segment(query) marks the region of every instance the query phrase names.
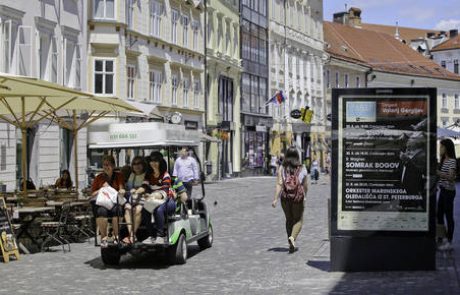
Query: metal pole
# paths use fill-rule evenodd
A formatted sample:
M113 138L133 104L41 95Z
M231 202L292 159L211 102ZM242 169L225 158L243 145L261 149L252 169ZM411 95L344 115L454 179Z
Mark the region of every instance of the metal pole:
M21 127L22 137L21 164L22 168L23 186L23 192L27 194L27 130L25 120L25 97L21 97L22 109L22 120Z
M78 133L76 117L76 112L77 111L73 110L73 138L74 150L75 172L75 185L77 193L78 193L79 186L78 169Z

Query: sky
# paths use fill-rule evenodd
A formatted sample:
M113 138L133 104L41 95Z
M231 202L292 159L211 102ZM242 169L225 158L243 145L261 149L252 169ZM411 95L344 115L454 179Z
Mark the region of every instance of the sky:
M331 21L333 13L345 11L345 3L349 9L351 7L359 7L362 11L361 16L362 22L366 23L388 25L395 25L398 20L399 26L415 28L443 30L447 31L451 29L460 29L460 0L323 0L324 12L324 20Z

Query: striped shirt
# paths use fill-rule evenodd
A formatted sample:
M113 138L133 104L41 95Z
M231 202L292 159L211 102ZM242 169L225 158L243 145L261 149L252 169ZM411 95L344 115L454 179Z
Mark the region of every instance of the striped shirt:
M171 179L171 178L168 172L164 172L164 174L159 176L158 178L153 175L153 173L149 174L151 175L146 174L143 186L146 190L147 193L150 193L155 190L160 189L166 192L167 196L171 198L175 198L173 193L170 189L172 184Z
M441 166L440 170L442 174L448 173L449 175L450 171L454 171L454 174L456 174L456 160L454 159L446 159L441 165ZM442 176L441 177L440 175L438 185L439 183L439 187L448 190L455 191L455 179L453 180L449 180Z

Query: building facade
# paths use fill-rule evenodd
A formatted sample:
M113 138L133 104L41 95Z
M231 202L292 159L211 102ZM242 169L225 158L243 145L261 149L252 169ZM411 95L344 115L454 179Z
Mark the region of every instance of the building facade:
M240 96L241 63L240 56L240 33L239 2L230 0L207 1L206 12L207 33L206 37L206 54L207 104L207 132L220 140L219 142L211 143L208 155L207 161L212 163L211 179L241 174L241 145Z
M312 158L324 161L327 153L327 148L325 144L326 118L326 108L323 90L323 65L325 60L323 36L323 1L319 0L302 1L278 0L271 0L269 9L270 51L269 59L270 69L269 96L273 96L278 91L282 90L288 100L282 104L270 104L270 113L274 119L275 123L271 133L271 147L270 154L278 156L284 152L287 146L294 143L302 152L302 160L307 160L307 165ZM307 125L299 119L290 119L290 112L295 109L306 108L310 108L314 114L311 124Z
M261 174L265 173L267 168L269 136L269 131L273 124L268 112L268 107L264 105L268 95L268 12L267 1L254 1L244 0L240 2L241 52L241 56L243 67L243 72L241 78L241 136L242 146L241 150L242 168L242 174L246 175Z
M3 0L0 4L0 72L9 74L29 76L56 83L79 90L86 90L86 63L86 43L87 1L81 0L33 1L23 1ZM21 149L27 149L28 170L27 174L37 187L54 184L60 174L60 170L69 169L74 180L74 170L72 132L52 124L44 123L28 130L28 143L26 147L22 146L20 131L5 123L0 123L0 177L9 192L18 187L18 180L21 174ZM78 159L80 187L86 185L86 129L79 131L78 138Z
M455 74L459 75L460 73L459 69L460 53L460 35L458 35L458 30L451 30L449 35L450 39L438 45L431 50L432 59L437 63L447 70Z
M167 0L93 0L88 2L88 52L87 69L88 90L96 95L115 96L133 103L136 107L146 110L144 121L157 120L167 122L176 111L182 115L176 123L185 125L186 129L201 130L204 126L204 45L203 18L204 5L200 2ZM90 127L89 142L97 142L100 133L107 133L109 124L115 122L139 121L139 119L122 117L114 119L104 120ZM133 155L128 152L119 156L119 166L129 163ZM204 153L200 147L199 157Z

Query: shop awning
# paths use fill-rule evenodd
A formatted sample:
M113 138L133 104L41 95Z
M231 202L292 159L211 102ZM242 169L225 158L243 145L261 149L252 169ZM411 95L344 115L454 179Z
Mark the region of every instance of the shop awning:
M201 136L201 141L206 142L219 142L221 141L217 138L216 138L204 133L202 133Z
M163 115L157 107L157 105L155 104L141 102L128 100L124 100L126 103L142 111L142 113L131 112L127 114L133 116L135 116L140 117L138 116L145 117L149 117L154 116L158 118L163 118L164 116Z

